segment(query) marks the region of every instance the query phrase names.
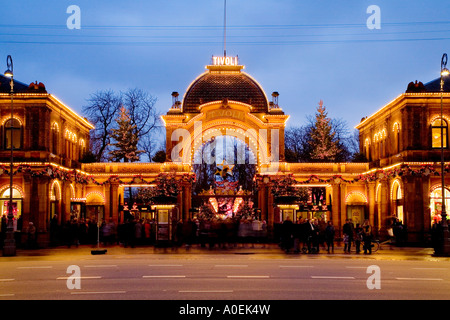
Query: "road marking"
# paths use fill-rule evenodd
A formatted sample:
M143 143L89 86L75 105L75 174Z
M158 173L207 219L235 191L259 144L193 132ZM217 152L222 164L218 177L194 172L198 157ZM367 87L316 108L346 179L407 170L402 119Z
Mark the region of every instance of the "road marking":
M354 277L342 276L311 276L312 279L355 279Z
M184 278L187 276L183 275L149 275L145 275L141 277L146 278Z
M313 268L313 266L309 266L297 265L281 265L278 267L283 268Z
M443 279L439 278L395 278L398 280L406 280L406 281L410 280L415 281L413 280L420 281L443 281Z
M0 294L0 297L8 297L13 296L16 294Z
M215 265L215 267L248 267L248 265Z
M91 294L123 294L127 292L125 291L108 291L90 292L81 292L75 291L70 293L74 295Z
M363 266L346 266L346 268L353 269L366 269L369 267Z
M117 267L117 265L87 265L83 267L90 268L102 268Z
M70 277L58 277L57 280L61 280L76 279L81 279L79 280L88 279L100 279L103 277L99 276L82 276L78 277L72 276L68 276Z
M0 282L13 281L16 279L0 279Z
M181 267L184 265L176 264L162 264L160 265L156 264L152 264L154 265L149 265L147 266L154 267Z
M259 279L265 278L269 278L269 276L267 275L230 275L226 277L229 278L261 278Z
M49 269L54 267L52 266L26 266L22 267L18 267L18 269Z
M180 290L179 293L232 293L235 291L231 290Z

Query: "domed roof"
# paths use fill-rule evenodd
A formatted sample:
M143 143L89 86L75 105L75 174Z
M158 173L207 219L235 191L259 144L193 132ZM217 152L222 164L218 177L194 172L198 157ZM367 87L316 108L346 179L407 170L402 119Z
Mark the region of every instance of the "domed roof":
M194 81L187 90L184 97L182 106L185 113L195 113L199 112L198 106L209 102L227 100L231 101L236 101L248 104L252 106L252 112L268 112L268 101L264 92L258 83L248 75L242 72L240 68L231 70L223 67L221 68L208 68L209 70Z

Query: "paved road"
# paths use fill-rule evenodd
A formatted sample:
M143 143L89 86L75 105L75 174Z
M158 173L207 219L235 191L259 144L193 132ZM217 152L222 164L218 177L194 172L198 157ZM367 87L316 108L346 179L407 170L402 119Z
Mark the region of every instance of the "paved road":
M324 300L333 299L344 300L353 299L407 300L412 299L427 300L450 299L450 258L433 258L428 249L402 249L385 251L370 256L337 254L303 255L285 254L276 248L229 250L172 251L152 250L148 248L127 248L111 247L105 255L91 255L88 247L83 248L42 250L21 252L15 257L0 257L1 268L0 277L0 299L7 300L192 300L200 301L223 300Z

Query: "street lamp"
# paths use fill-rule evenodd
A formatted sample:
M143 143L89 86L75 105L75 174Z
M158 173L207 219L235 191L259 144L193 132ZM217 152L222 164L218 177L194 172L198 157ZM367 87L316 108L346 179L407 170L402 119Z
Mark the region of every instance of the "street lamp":
M441 78L440 82L441 104L441 160L441 189L442 196L441 213L442 221L443 237L443 241L442 254L446 255L450 254L450 250L449 233L447 219L445 199L445 173L444 150L444 136L443 129L444 131L443 110L443 102L444 82L444 78L448 76L450 72L447 68L447 62L448 58L446 53L444 53L441 60ZM446 141L448 134L448 130L447 128Z
M8 208L8 221L5 240L4 242L3 253L4 256L12 256L16 255L16 246L14 236L13 217L14 219L13 210L13 147L14 149L13 140L13 93L14 93L13 89L14 85L13 78L13 63L12 58L9 54L7 57L7 69L4 74L6 77L10 78L10 85L11 107L10 130L10 144L11 149L10 160L10 196Z

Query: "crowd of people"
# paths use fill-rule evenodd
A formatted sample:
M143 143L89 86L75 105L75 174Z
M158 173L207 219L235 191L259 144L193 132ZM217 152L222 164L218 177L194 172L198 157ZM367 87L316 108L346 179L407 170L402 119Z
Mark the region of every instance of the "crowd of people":
M366 219L363 224L355 224L348 218L342 226L342 238L337 238L338 233L332 221L326 221L322 219L300 219L294 223L289 217L283 223L276 226L273 233L269 236L266 222L254 218L240 219L235 217L224 219L203 219L171 220L170 230L170 234L163 235L171 246L178 247L185 245L187 248L195 244L202 247L217 248L232 248L239 245L243 247L257 243L264 244L274 241L286 252L302 253L319 253L322 249L333 254L336 241L344 241L344 253L353 252L371 254L373 236L372 227ZM50 246L63 246L95 245L99 242L105 245L121 245L125 247L156 245L161 238L157 222L152 219L131 218L121 223L117 223L112 219L103 219L99 225L95 219L75 218L60 224L56 215L50 220ZM405 241L406 228L400 221L395 220L390 227L393 239L398 243ZM27 247L36 247L36 230L30 221ZM6 229L6 221L2 218L2 235ZM433 228L432 234L438 234Z
M155 219L140 219L132 218L118 224L111 219L107 221L103 219L99 227L96 219L72 219L60 225L58 224L57 215L50 222L50 246L68 245L68 247L88 244L96 245L98 241L104 245L122 245L126 247L132 247L158 244L158 240L168 240L172 246L177 246L198 244L202 247L218 247L223 248L232 246L267 242L267 233L266 222L253 219L241 219L229 218L224 220L220 219L209 219L201 220L197 219L175 220L171 222L170 234L156 235L159 231Z
M336 229L332 221L325 222L323 219L299 219L294 223L289 217L282 223L280 235L280 247L287 252L300 253L319 253L321 247L329 253L334 253L334 246L336 239ZM365 254L372 254L372 248L373 232L368 220L364 221L362 225L358 224L354 225L351 219L347 219L342 228L343 233L344 253L350 253L353 243L355 246L355 252L360 253L362 248Z

